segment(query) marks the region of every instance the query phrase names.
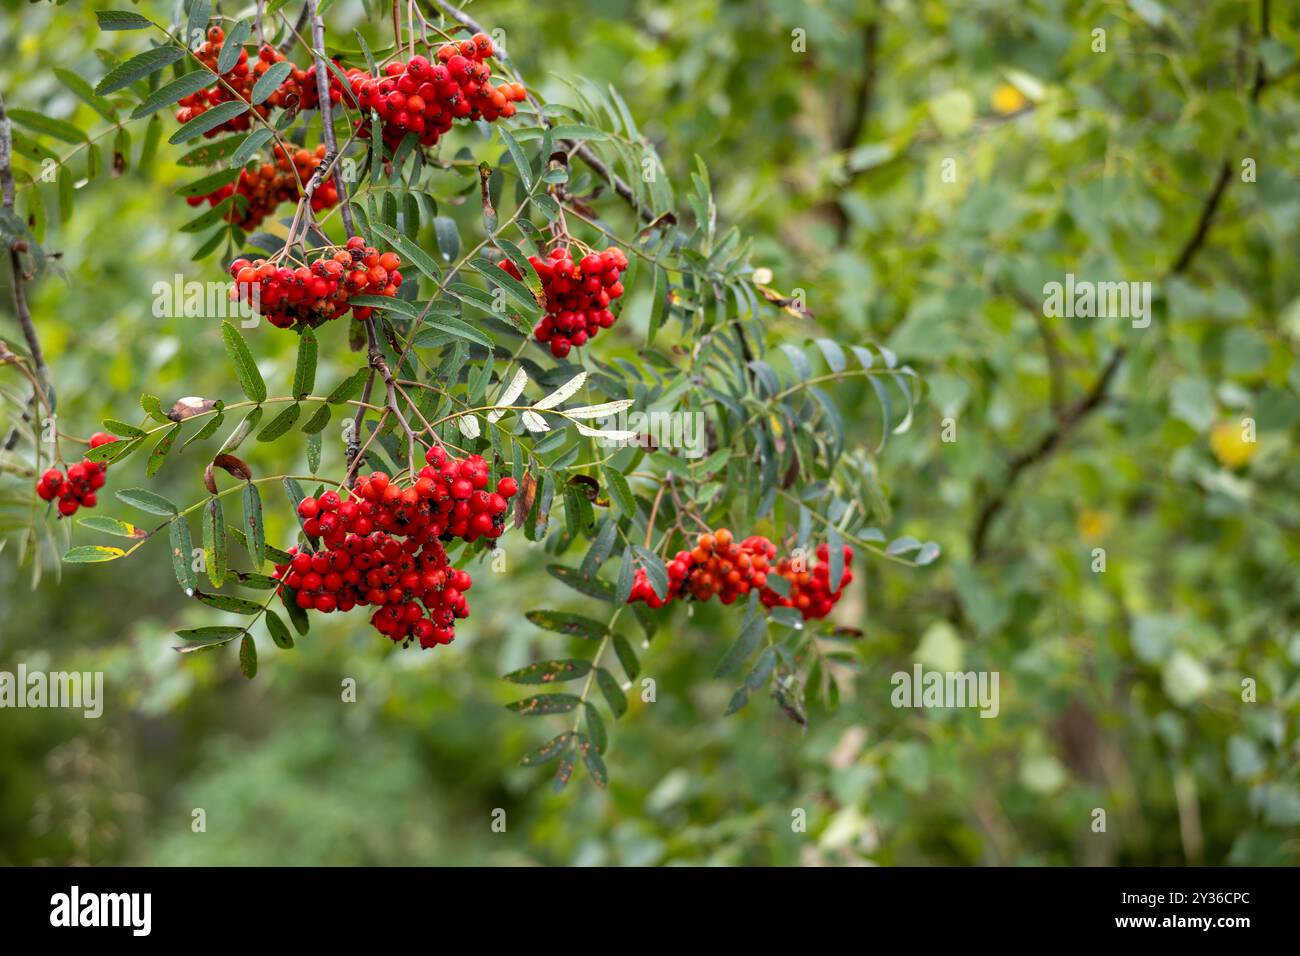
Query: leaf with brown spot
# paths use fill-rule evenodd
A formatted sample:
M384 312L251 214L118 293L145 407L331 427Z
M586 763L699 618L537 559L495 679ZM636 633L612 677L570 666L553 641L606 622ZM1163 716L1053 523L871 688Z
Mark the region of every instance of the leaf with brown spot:
M523 526L532 507L536 494L538 482L530 473L526 472L519 484L518 492L515 497L514 528L519 529Z
M599 787L604 788L608 781L608 774L599 750L585 734L578 734L578 750L593 780Z
M574 754L571 749L564 757L557 771L554 784L554 788L555 792L560 792L565 788L571 779L575 760Z
M527 684L547 684L578 679L586 675L591 669L590 661L580 659L556 659L535 662L505 675L503 679L514 683Z
M589 617L572 613L539 609L526 612L525 616L532 623L540 628L554 632L592 640L600 640L608 634L608 627L602 622Z
M251 635L246 633L242 638L239 653L239 663L241 672L245 678L250 680L255 677L257 670L257 656L255 643Z
M571 730L558 735L545 743L524 755L519 762L523 766L540 766L558 757L568 749L575 735Z
M237 479L248 481L252 479L253 475L250 467L241 459L231 454L223 453L216 456L213 460L212 464L226 471Z
M168 418L176 422L183 421L191 417L210 411L218 406L218 401L194 396L189 396L178 399L167 414Z
M555 694L540 694L507 704L506 708L516 713L527 716L541 716L571 712L582 702L578 696L571 694L557 693Z

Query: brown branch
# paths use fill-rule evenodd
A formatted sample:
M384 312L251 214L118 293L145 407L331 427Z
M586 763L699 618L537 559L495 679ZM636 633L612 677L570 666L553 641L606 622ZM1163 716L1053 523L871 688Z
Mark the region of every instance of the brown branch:
M1060 418L1065 410L1065 370L1058 338L1043 312L1042 305L1017 288L995 284L994 291L1003 293L1013 298L1029 311L1035 320L1039 336L1042 340L1049 371L1049 404L1054 417Z
M1084 397L1058 415L1053 429L1048 432L1033 446L1015 456L1009 463L1009 472L998 493L987 500L979 512L972 538L972 554L977 559L983 556L988 531L992 521L1005 506L1012 489L1020 475L1026 470L1051 456L1088 415L1097 409L1106 397L1111 383L1126 354L1126 347L1120 346L1115 352Z
M12 296L14 311L30 353L36 378L33 382L33 393L22 413L23 420L30 421L39 396L49 407L49 374L40 342L25 294L22 255L26 248L26 241L16 238L8 246L12 277ZM12 166L12 130L2 96L0 96L0 187L1 207L15 219L15 187ZM19 433L19 427L15 425L4 444L4 450L10 450L15 446Z
M849 120L838 136L835 145L838 151L846 152L855 145L864 128L873 103L876 88L880 31L880 21L874 18L863 26L862 35L863 57L863 71L855 89ZM827 203L825 207L835 223L838 245L844 245L848 237L850 221L841 197L857 177L858 173L850 173L846 181L837 187L837 195Z
M1127 354L1127 347L1119 346L1082 399L1055 418L1055 425L1035 445L1012 458L1008 465L1009 471L998 492L986 500L978 513L972 535L972 555L977 560L984 555L988 533L992 522L1007 504L1012 489L1024 471L1048 459L1077 428L1082 421L1104 403L1117 371ZM1193 231L1166 273L1166 277L1179 275L1187 271L1205 243L1228 186L1232 180L1232 167L1230 161L1225 160L1202 207ZM1251 100L1257 102L1268 83L1261 56L1257 61L1255 81L1251 90ZM1269 0L1261 0L1261 38L1266 39L1270 36Z
M290 32L281 42L278 47L279 52L286 53L291 49L294 43L301 38L301 33L306 26L308 14L308 6L305 2L295 24L290 25Z
M1211 224L1230 181L1232 168L1230 163L1225 161L1221 167L1211 192L1204 203L1201 214L1193 232L1184 245L1169 271L1169 275L1178 275L1185 272L1207 239Z
M355 470L355 464L361 452L361 427L371 396L376 374L372 368L364 386L361 402L353 419L353 426L348 438L345 455L345 463L348 475L352 476Z
M324 29L316 0L306 0L305 10L310 11L316 77L324 139L327 153L324 162L317 168L317 174L311 178L314 185L323 176L320 171L330 166L339 153L333 122L332 102L330 95L330 74L325 59ZM354 226L351 213L349 192L345 177L340 170L335 177L340 197L339 206L347 237L354 236ZM309 206L311 197L310 191L303 197Z

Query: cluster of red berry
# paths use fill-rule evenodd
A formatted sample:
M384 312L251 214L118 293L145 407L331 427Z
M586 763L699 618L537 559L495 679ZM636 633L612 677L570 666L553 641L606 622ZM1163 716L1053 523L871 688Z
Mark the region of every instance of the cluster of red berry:
M679 551L666 566L669 577L668 597L662 599L655 593L644 570L637 569L628 603L643 601L653 608L659 608L677 599L708 600L716 596L727 606L756 588L764 607L780 606L797 608L805 619L824 618L843 595L843 590L852 580L851 565L853 553L851 547L844 546L845 568L839 588L832 592L829 586L828 545L821 544L816 551L820 563L807 570L787 556L775 562L777 547L765 536L752 536L737 543L729 530L724 528L699 536L695 549ZM784 597L767 585L772 573L789 581L789 594Z
M264 44L251 64L246 49L241 50L235 65L220 77L223 82L215 82L180 100L176 118L182 125L221 103L240 99L250 103L253 87L272 65L287 58L273 46ZM265 120L274 108L293 109L311 109L319 105L314 66L306 70L295 67L280 86L264 101L204 133L208 139L226 131L234 132L250 130L255 114ZM195 56L215 74L225 39L224 30L214 25L207 31L207 39L195 52ZM337 88L331 91L332 100L338 103L342 95Z
M842 596L844 588L854 580L851 569L854 553L850 545L843 546L844 569L842 573L839 588L832 592L829 581L829 552L827 544L823 543L816 548L817 562L810 568L797 569L796 563L788 557L780 558L774 572L790 582L789 595L783 596L766 587L760 594L760 599L766 607L792 607L798 610L805 619L820 619L826 617Z
M455 619L468 616L469 609L463 593L473 584L469 573L450 566L442 541L460 538L470 542L483 538L496 539L503 531L508 501L518 490L514 478L500 478L495 493L488 492L488 463L478 454L457 460L437 446L426 453L426 465L409 488L394 483L386 473L376 472L361 477L348 498L334 491L303 499L298 509L307 537L321 540L323 548L313 553L291 549L291 562L276 566L276 574L299 607L325 612L348 611L357 606L375 606L371 625L396 642L413 638L426 648L452 642Z
M348 612L358 606L376 606L370 622L380 632L396 642L415 638L424 649L453 641L455 619L469 616L469 607L463 593L473 585L469 572L452 568L440 541L411 538L401 540L376 530L366 535L348 533L340 547L311 552L290 549L291 561L276 567L276 577L283 580L281 593L305 610ZM320 501L332 500L338 506L337 494L328 491Z
M518 492L515 478L504 477L499 480L495 492L488 492L489 466L481 456L473 455L460 459L448 456L443 448L435 446L425 454L426 465L418 472L412 485L405 488L392 484L386 473L378 472L357 479L356 494L364 501L378 502L379 507L373 519L380 530L400 534L424 533L426 527L431 537L447 540L460 538L472 543L480 538L495 539L503 533L508 500ZM309 535L314 531L307 516L305 529ZM322 534L328 534L329 528L321 527ZM363 514L369 517L372 513L363 508Z
M637 570L629 602L644 600L655 609L677 598L685 598L706 601L717 595L728 606L739 596L747 594L754 588L764 588L771 560L775 557L776 549L769 540L761 536L753 536L738 543L727 528L699 535L695 549L679 551L666 565L669 576L668 598L660 599L651 586L644 570Z
M347 71L352 100L364 109L373 109L380 117L383 142L392 152L408 133L415 133L421 145L432 146L460 119L493 121L515 115L516 103L525 100L526 93L522 84L511 82L492 85L490 68L485 61L494 54L493 43L487 35L479 33L469 40L446 44L438 49L435 62L418 55L405 62L398 60L386 65L383 77L375 78L364 70L354 68ZM357 135L366 140L371 134L369 123L363 118L357 125Z
M546 297L547 312L534 329L536 340L549 344L551 353L558 358L565 358L571 349L583 346L603 328L610 328L616 319L608 306L623 294L621 275L628 265L626 255L618 247L611 247L600 253L590 252L575 264L567 247L557 246L545 259L533 256L528 260L540 278ZM501 267L516 279L522 279L518 266L508 259L500 263Z
M295 150L291 156L279 146L275 147L276 162L263 164L255 169L242 169L236 182L227 184L205 195L187 197L187 204L197 206L206 201L213 207L231 195L244 198L242 202L237 199L224 219L247 232L257 228L283 201L296 201L300 193L300 183L306 184L326 155L326 148L322 143L314 152L301 148ZM336 206L338 199L336 180L331 176L314 191L311 202L313 213Z
M313 327L341 316L351 308L356 318L362 321L370 316L373 308L352 306L349 299L364 294L393 297L402 281L400 256L392 252L380 253L361 238L351 237L344 248L293 269L260 259L236 259L229 269L235 281L231 297L251 304L277 328Z
M60 515L66 517L75 513L80 507L91 508L97 504L96 491L104 485L107 465L87 460L70 465L66 474L60 469L52 468L43 473L36 484L36 493L44 502L59 499L57 508ZM116 436L100 432L92 436L89 442L91 449L118 440Z

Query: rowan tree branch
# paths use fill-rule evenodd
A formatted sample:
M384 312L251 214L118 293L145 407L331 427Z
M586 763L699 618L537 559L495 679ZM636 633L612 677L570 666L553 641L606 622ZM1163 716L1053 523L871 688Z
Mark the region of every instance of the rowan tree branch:
M280 53L286 53L292 48L293 44L301 38L301 34L306 26L308 15L308 5L305 3L299 14L295 24L290 25L290 30L287 36L282 39L278 48Z
M862 74L856 85L849 119L837 137L835 145L838 151L845 152L853 148L864 128L874 100L878 68L878 53L881 28L879 18L874 17L862 27ZM844 192L849 189L859 174L852 171L845 182L837 186L836 196L825 205L835 224L837 237L837 244L843 246L848 238L850 221L842 199Z
M24 419L30 421L39 395L49 404L49 374L40 342L25 294L22 255L26 246L25 240L15 237L9 242L7 250L11 266L11 291L15 314L28 348L39 387L33 381L33 393L22 413ZM0 95L0 187L1 207L9 216L15 216L15 187L12 166L12 128L6 112L3 97ZM14 426L4 444L4 450L10 450L15 446L19 433L19 426Z
M310 205L311 195L322 176L321 170L328 168L338 155L338 147L333 122L332 102L330 96L330 74L325 59L324 28L316 0L306 0L305 11L310 11L313 46L312 52L316 68L316 80L326 153L324 160L311 180L310 188L303 200ZM355 235L346 179L340 172L335 177L339 195L339 206L347 237Z
M1056 417L1053 427L1032 446L1013 457L1008 464L1008 473L996 492L986 500L978 511L972 534L972 556L977 561L985 554L988 534L993 521L1006 506L1018 479L1024 471L1050 458L1085 419L1104 403L1119 367L1127 356L1127 347L1119 346L1082 398ZM1166 278L1185 273L1204 246L1232 177L1232 161L1224 160L1218 171L1215 181L1203 204L1194 228L1166 273ZM1250 94L1251 100L1256 103L1269 83L1262 57L1257 55L1257 67ZM1270 0L1260 0L1260 38L1267 39L1270 35Z

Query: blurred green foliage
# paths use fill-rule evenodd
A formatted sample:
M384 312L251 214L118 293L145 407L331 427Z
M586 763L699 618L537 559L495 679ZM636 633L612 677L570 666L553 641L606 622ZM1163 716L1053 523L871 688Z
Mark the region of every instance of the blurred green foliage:
M717 2L537 4L493 1L469 8L487 27L504 29L513 62L546 98L566 102L563 74L616 85L677 181L686 181L697 153L709 163L723 221L742 225L780 291L801 290L815 319L782 318L769 329L770 344L825 333L843 342L882 340L923 373L928 389L915 424L874 462L884 493L876 519L892 532L940 541L945 556L926 570L867 563L834 620L864 630L834 712L814 705L805 731L764 698L724 720L732 686L709 676L739 624L738 608L677 609L642 659L658 690L613 728L608 792L581 779L557 796L543 774L513 764L547 732L506 712L501 674L565 644L523 620L529 605L583 611L585 602L547 577L538 547L511 541L508 574L476 577L473 614L453 646L428 654L390 650L355 617L332 620L285 653L260 636L261 673L246 683L229 653L179 658L170 632L220 618L179 594L160 545L122 564L48 571L35 588L11 548L0 553L0 667L104 670L107 703L97 722L58 712L0 711L0 862L339 864L492 863L1279 864L1300 862L1300 538L1299 273L1292 267L1300 214L1296 7L1275 3L1263 38L1260 3L1193 2ZM44 278L31 297L69 432L88 435L104 416L127 417L141 388L165 396L233 393L216 326L152 317L152 282L185 272L199 240L176 231L193 214L169 193L192 176L165 144L151 172L102 173L77 189L76 215L48 233L66 278ZM129 50L128 34L99 34L89 10L124 5L4 2L0 83L6 104L103 128L50 72L60 65L93 81L104 72L92 49ZM889 676L917 661L938 668L999 671L1001 714L893 709ZM1042 285L1066 276L1154 283L1154 321L1142 330L1125 320L1043 317ZM1241 468L1216 459L1211 432L1253 418L1259 440ZM198 500L200 462L180 455L155 480L175 500ZM855 439L874 445L866 383L836 386ZM264 371L287 380L294 363L292 337L258 341ZM339 0L326 11L331 37L365 21L361 3ZM599 348L633 357L642 334L627 320ZM1229 178L1187 265L1177 269L1225 167ZM1118 347L1125 355L1096 405L1073 418ZM291 470L282 447L245 447L255 468ZM320 381L338 381L353 360L323 348ZM1007 463L1058 431L1061 439L1024 470ZM291 528L268 508L268 540L285 543ZM362 27L378 45L391 35L382 15ZM1003 495L979 543L979 512ZM344 678L356 680L357 703L339 702ZM206 834L190 831L194 809L206 812ZM20 343L8 312L2 336Z

